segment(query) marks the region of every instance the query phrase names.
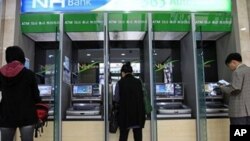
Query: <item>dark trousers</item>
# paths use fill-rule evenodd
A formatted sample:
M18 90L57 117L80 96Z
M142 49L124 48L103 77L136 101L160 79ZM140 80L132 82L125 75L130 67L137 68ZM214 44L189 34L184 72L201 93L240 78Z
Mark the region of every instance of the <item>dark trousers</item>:
M19 128L19 129L21 136L21 141L33 141L34 126L32 125L28 125L30 126L24 126ZM16 128L4 128L2 127L0 128L1 132L1 141L13 141L14 136L16 132Z
M133 131L134 141L142 141L142 128L133 128ZM130 129L120 129L120 132L119 141L127 141L128 136L129 132Z
M250 125L250 116L246 117L231 117L230 120L230 124L233 125Z

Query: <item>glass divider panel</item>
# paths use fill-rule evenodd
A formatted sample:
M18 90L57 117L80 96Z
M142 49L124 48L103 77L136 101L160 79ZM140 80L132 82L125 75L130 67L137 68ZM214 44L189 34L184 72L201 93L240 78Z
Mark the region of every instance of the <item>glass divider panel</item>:
M202 50L198 50L197 48L197 44L196 42L199 37L197 36L196 35L196 22L195 15L196 14L192 13L192 30L194 47L195 63L196 61L195 70L196 80L195 84L196 90L196 98L197 116L196 114L197 141L207 141L207 128L206 111L206 107L204 91L204 77L203 58L203 54Z

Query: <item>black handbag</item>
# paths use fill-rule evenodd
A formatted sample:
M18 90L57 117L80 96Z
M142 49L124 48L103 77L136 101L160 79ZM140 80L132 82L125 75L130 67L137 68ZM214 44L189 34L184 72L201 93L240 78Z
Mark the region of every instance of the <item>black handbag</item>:
M113 107L111 111L109 123L109 132L112 133L116 133L116 132L118 128L118 116L117 118L118 114L117 116L118 112L117 109Z

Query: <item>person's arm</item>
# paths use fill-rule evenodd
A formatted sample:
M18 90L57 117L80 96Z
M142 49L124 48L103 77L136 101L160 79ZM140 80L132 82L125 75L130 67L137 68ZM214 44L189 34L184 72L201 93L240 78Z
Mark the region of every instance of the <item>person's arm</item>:
M236 95L240 93L241 92L244 78L243 74L240 73L236 71L234 73L233 71L232 80L232 89L233 89L231 93L232 95Z
M221 89L223 93L234 95L238 95L241 91L243 83L243 79L244 79L243 75L236 71L234 73L233 71L232 77L232 81L231 85L225 86L221 86Z
M35 102L36 103L37 103L41 102L41 98L39 94L40 94L40 92L38 88L38 85L36 81L35 75L33 72L31 78L32 76L31 80L32 78L31 82L32 81L31 83L32 87L31 85L32 91L32 95Z

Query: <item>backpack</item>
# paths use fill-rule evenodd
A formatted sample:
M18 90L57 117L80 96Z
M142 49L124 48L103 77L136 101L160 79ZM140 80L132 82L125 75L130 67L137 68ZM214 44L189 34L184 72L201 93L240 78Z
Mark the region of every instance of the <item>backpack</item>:
M45 125L47 126L48 115L49 107L47 104L42 103L38 103L34 106L36 106L36 114L37 112L38 121L35 125L35 137L39 136L38 135L38 131L40 134L40 130L39 130L40 128L42 133L43 131L43 126ZM41 134L40 135L41 137Z

